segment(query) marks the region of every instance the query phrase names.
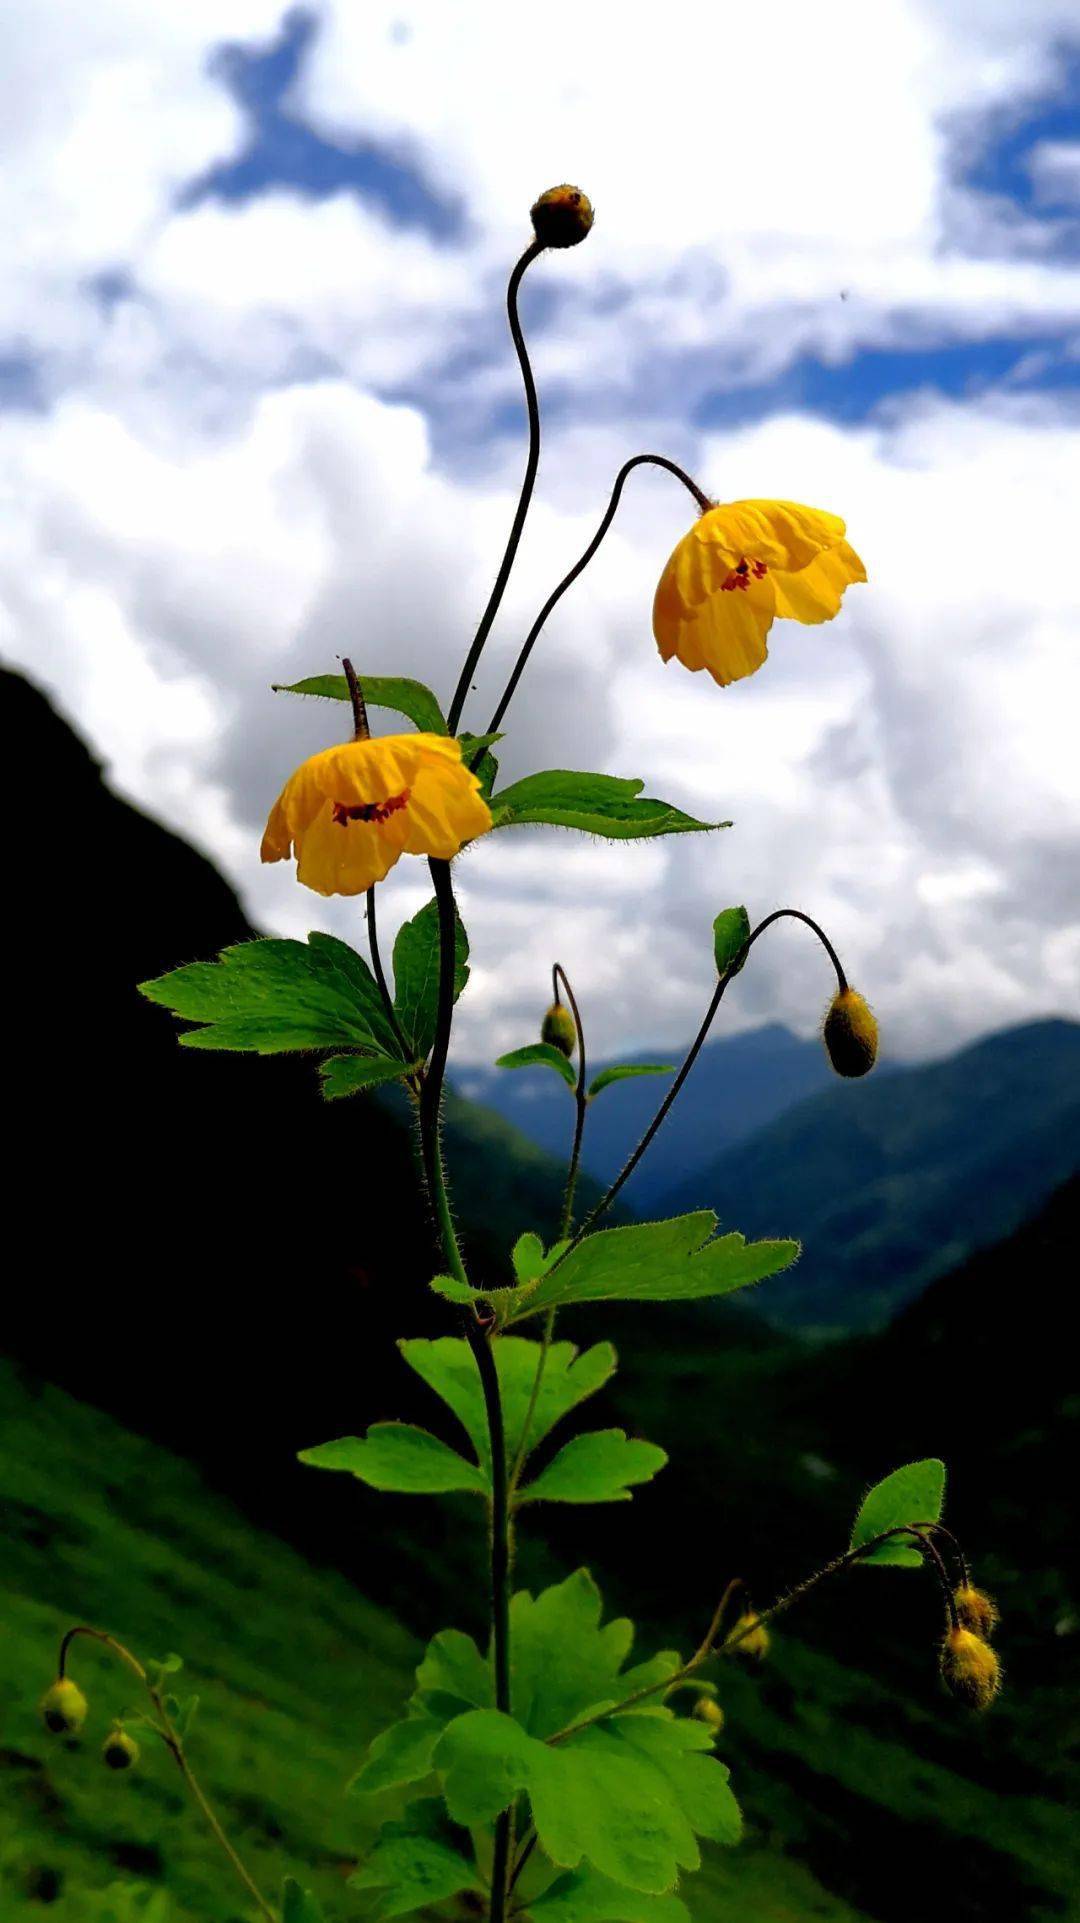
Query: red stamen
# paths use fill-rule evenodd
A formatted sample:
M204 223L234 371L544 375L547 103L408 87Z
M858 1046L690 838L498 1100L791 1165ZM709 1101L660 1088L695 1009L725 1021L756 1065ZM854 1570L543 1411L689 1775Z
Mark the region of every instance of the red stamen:
M753 578L759 580L764 578L768 571L766 564L760 561L749 563L745 557L729 573L721 585L721 591L729 592L737 589L745 591L748 587L752 572Z
M374 802L351 805L338 802L333 803L333 822L345 826L352 821L380 824L406 806L411 792L406 790L381 802Z

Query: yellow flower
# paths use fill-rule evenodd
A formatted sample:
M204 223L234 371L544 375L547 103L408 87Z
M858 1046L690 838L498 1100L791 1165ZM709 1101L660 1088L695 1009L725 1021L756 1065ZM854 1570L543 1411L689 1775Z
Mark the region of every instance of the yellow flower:
M861 560L845 539L845 522L837 516L789 501L749 500L715 506L704 513L677 545L663 572L654 600L653 631L663 660L676 656L692 672L706 668L721 687L755 672L767 658L766 637L776 616L814 625L830 619L838 612L846 586L867 579Z
M383 879L403 852L449 859L467 842L491 828L492 820L477 777L462 764L459 741L425 732L350 741L310 757L293 773L271 811L260 851L264 863L296 856L298 881L324 895L356 895Z

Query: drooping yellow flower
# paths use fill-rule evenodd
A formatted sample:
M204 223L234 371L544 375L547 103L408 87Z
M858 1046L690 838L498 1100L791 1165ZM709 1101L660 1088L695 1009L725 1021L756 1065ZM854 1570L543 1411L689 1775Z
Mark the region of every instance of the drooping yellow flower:
M264 863L287 859L295 852L298 881L324 895L356 895L383 879L403 852L451 859L465 843L492 828L492 819L476 776L462 764L459 741L426 732L349 741L310 757L290 777L270 814L260 852Z
M660 653L665 662L674 655L691 671L707 669L721 687L755 672L767 658L766 638L775 617L790 618L809 625L828 621L838 612L846 586L866 580L864 565L845 539L845 522L835 515L788 501L748 500L711 507L678 543L662 574L654 599L653 626Z

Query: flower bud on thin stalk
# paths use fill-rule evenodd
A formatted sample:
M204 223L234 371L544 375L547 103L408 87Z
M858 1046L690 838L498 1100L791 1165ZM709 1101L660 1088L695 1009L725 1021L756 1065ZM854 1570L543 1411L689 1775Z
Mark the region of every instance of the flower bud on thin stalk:
M559 249L575 246L586 239L594 223L594 210L588 197L577 186L563 184L544 191L532 206L531 217L535 235L542 246Z
M569 1059L573 1056L577 1040L575 1024L570 1010L560 1001L555 1000L544 1015L541 1027L541 1038L543 1042L556 1048Z
M88 1701L82 1690L70 1679L61 1676L49 1689L41 1701L41 1714L46 1727L53 1734L77 1735L84 1725L88 1712Z
M998 1659L990 1645L972 1631L962 1626L948 1629L942 1648L940 1663L942 1680L949 1693L970 1708L983 1712L991 1705L1001 1688L1002 1674Z
M118 1724L112 1729L107 1737L102 1750L102 1760L110 1770L118 1772L130 1769L139 1761L140 1753L139 1746L122 1725Z

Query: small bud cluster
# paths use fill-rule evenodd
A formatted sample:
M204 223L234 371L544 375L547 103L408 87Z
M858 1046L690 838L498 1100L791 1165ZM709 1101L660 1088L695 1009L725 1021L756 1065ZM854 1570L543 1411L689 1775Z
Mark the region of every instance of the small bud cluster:
M988 1640L998 1621L998 1611L992 1599L966 1580L951 1595L957 1623L948 1627L942 1648L940 1665L943 1682L951 1695L971 1708L981 1711L989 1707L1001 1690L1002 1674L999 1660Z
M79 1735L86 1721L89 1706L85 1694L71 1678L61 1677L49 1687L41 1701L40 1710L46 1729L53 1735ZM102 1749L102 1761L112 1771L125 1771L138 1763L140 1747L118 1719L110 1730Z

